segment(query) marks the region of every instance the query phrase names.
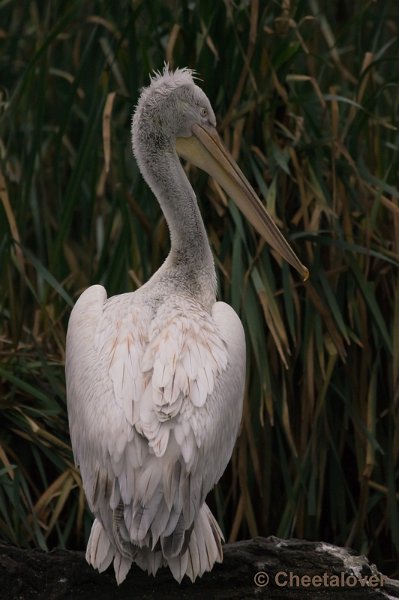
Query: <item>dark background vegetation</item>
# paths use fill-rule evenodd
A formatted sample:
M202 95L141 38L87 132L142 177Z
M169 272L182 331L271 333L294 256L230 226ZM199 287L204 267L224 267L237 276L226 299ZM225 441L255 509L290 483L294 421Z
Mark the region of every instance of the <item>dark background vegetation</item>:
M220 134L311 272L311 283L305 286L285 264L281 268L221 190L204 175L188 167L205 219L218 270L220 295L240 313L247 334L248 374L242 430L230 466L209 500L229 541L268 534L329 541L365 552L388 574L398 575L399 527L398 493L399 255L398 129L399 15L396 1L215 1L20 1L2 0L0 8L0 538L22 546L83 548L92 522L71 455L65 403L64 362L65 333L72 304L85 287L101 282L111 295L136 289L161 263L169 250L167 229L159 207L139 175L130 147L130 118L141 86L148 84L148 73L168 64L195 68L217 114Z

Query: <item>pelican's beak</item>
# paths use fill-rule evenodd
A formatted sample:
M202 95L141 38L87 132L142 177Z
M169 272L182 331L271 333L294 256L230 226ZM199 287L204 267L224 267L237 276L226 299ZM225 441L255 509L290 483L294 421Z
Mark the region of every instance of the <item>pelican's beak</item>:
M186 138L176 138L176 148L179 155L200 168L216 179L226 192L235 202L241 211L267 243L301 274L305 282L309 276L309 271L300 261L280 231L231 155L224 146L215 128L211 126L194 124L192 128L193 136Z

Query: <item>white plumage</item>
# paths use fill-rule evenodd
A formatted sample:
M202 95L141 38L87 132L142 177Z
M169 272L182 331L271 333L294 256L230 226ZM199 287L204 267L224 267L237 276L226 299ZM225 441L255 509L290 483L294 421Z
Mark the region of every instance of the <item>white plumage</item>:
M222 559L221 531L205 502L206 496L220 478L230 458L238 432L241 417L245 375L245 340L242 325L234 310L215 298L215 274L212 256L194 193L181 167L176 150L215 176L239 204L250 203L254 214L247 215L282 255L304 273L304 269L270 220L245 178L215 136L215 118L208 99L194 83L190 70L181 69L172 74L165 68L142 93L133 120L133 147L141 172L159 200L168 222L171 235L171 252L163 265L147 283L135 292L108 298L103 286L95 285L83 292L73 309L68 327L66 357L67 400L72 446L90 508L95 517L86 552L87 561L101 572L113 561L117 583L123 581L133 562L154 575L160 566L167 565L178 582L186 575L193 581Z

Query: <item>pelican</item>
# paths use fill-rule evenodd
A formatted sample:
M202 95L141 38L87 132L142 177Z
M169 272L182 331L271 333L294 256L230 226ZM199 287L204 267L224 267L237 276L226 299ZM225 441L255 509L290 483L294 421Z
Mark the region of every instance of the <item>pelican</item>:
M185 68L172 71L166 66L163 71L151 77L150 85L142 91L132 120L132 147L141 173L160 204L169 228L171 244L170 253L158 271L138 290L108 298L103 286L93 285L81 294L72 311L68 327L66 349L66 383L70 433L75 462L80 469L84 490L90 509L95 516L87 546L86 561L102 573L113 561L116 580L120 585L133 563L154 576L160 566L168 566L178 583L186 575L193 581L222 560L222 533L205 500L208 493L220 479L232 454L242 415L246 356L244 332L239 317L229 305L216 300L216 278L213 257L195 196L178 156L190 161L216 179L264 239L306 279L307 271L284 238L216 132L216 119L208 98L195 83L192 71Z

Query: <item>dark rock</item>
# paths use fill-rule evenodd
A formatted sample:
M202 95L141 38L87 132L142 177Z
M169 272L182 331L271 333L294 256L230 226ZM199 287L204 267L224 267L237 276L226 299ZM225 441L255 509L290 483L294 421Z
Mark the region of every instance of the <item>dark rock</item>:
M136 598L143 600L164 599L197 600L242 600L248 598L263 598L293 600L307 600L330 599L341 600L399 598L399 581L386 578L363 556L359 556L349 550L320 542L310 542L299 540L281 540L274 537L260 538L229 544L224 547L224 562L192 584L187 578L180 585L175 582L167 569L160 570L155 578L147 575L135 566L119 588L116 584L112 567L107 572L100 574L87 565L82 552L55 550L49 553L38 550L28 550L0 544L0 598L4 600L129 600Z

